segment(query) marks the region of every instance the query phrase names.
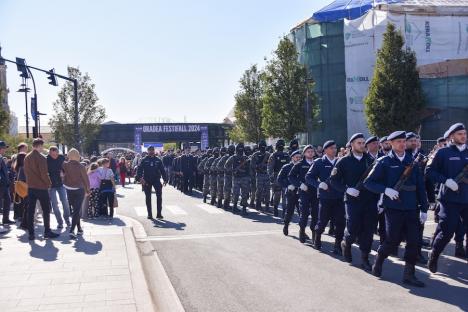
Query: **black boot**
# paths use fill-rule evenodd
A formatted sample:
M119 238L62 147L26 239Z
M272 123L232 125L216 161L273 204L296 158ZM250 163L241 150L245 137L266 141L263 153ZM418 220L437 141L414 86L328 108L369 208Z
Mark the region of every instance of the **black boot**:
M207 201L207 196L205 193L203 196L203 202L206 203Z
M224 199L223 208L225 210L229 210L229 208L230 200L226 199L225 201Z
M211 205L215 205L216 199L215 197L212 197L210 203Z
M252 198L249 205L249 208L255 208L255 202Z
M311 241L312 239L312 244L315 244L316 236L316 231L312 229L311 230L312 236Z
M274 216L277 217L278 217L278 207L276 204L273 209L274 211Z
M333 236L334 234L334 226L330 225L328 232L329 237L330 236Z
M243 205L242 209L242 213L243 215L247 215L248 213L247 212L247 208L246 210L247 206L246 204L244 205Z
M321 234L316 233L316 231L311 232L313 233L314 241L314 248L318 250L321 250L322 245L321 238Z
M455 257L462 258L463 260L466 256L465 251L463 244L463 241L461 242L456 242L455 251Z
M403 283L413 286L418 287L425 287L425 284L417 279L415 275L415 266L411 264L407 263L405 265L403 279Z
M265 212L268 213L269 213L270 208L269 203L266 203L265 208Z
M341 243L342 253L346 262L351 263L352 261L351 245L347 244L346 241L342 241Z
M436 255L434 251L431 251L429 255L429 258L427 264L428 269L433 273L436 273L437 271L438 259L439 255Z
M234 202L232 209L232 213L236 214L234 213L236 213L238 209L237 208L237 202Z
M299 239L301 243L305 243L307 239L309 239L308 235L305 232L305 228L300 228L299 235Z
M342 256L341 241L336 240L334 246L333 253L338 255Z
M377 277L380 277L382 273L382 268L385 257L379 253L378 253L374 264L372 268L372 274Z
M361 258L361 268L365 270L366 271L371 271L372 269L372 267L369 261L369 257L368 254L362 253Z
M220 197L218 200L217 208L222 208L223 204L222 200Z
M261 205L261 201L257 199L256 203L255 208L257 211L261 211L262 209Z
M289 227L289 223L285 223L283 227L283 234L286 236L288 236L289 232L288 227Z
M426 264L428 260L426 259L422 253L421 249L418 250L418 255L417 262L421 264Z

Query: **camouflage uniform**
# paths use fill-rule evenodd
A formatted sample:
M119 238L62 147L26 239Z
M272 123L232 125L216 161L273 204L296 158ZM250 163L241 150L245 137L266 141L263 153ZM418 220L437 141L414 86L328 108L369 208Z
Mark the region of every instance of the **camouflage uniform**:
M213 155L206 160L204 167L204 177L203 194L204 200L206 203L206 198L207 196L210 192L211 177L210 172L211 166L215 158Z
M284 194L282 186L277 181L278 174L282 167L289 162L289 155L285 152L281 150L278 150L272 154L269 159L268 164L268 169L267 169L270 180L273 193L273 201L274 213L277 217L279 203L281 198ZM285 207L283 207L283 212L285 211Z
M222 203L224 195L224 187L225 171L224 167L226 163L227 159L231 156L228 154L224 154L219 160L217 164L217 170L218 174L217 181L217 188L218 186L217 195L218 201L217 205L220 209L222 207Z
M228 209L231 198L232 186L233 186L232 165L234 158L234 156L229 156L224 166L224 202L223 207L224 209Z
M256 173L256 195L255 193L256 201L256 209L260 210L262 201L265 203L267 211L269 207L270 195L270 179L267 173L267 163L270 156L269 152L263 151L257 151L252 155L251 162L251 171Z
M234 155L232 163L233 165L233 195L234 209L236 209L239 197L241 194L241 205L245 212L245 207L249 204L247 203L249 192L250 181L249 170L247 166L247 162L248 160L246 156L242 156Z
M218 180L218 174L217 165L220 159L220 157L218 157L214 159L210 168L210 188L211 204L214 205L217 197L218 184L217 186Z

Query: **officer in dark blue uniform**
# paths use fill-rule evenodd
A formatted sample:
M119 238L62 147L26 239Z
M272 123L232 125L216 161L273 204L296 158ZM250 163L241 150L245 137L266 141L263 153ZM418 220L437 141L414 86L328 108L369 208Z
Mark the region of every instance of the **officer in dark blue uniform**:
M363 133L356 133L350 138L349 142L351 149L349 154L339 159L332 171L330 178L331 187L341 192L345 192L346 229L344 240L341 245L343 255L346 261L352 263L351 245L358 239L361 252L361 267L365 270L371 270L371 266L369 262L369 255L373 240L373 234L375 230L377 219L377 207L378 195L372 193L363 187L363 181L370 169L374 161L365 151L365 141Z
M344 235L345 219L345 212L343 198L344 194L331 187L329 181L332 170L336 162L336 156L337 148L335 142L331 140L323 143L324 156L318 159L316 159L306 175L305 180L307 185L311 185L319 190L318 199L319 197L319 215L317 224L315 228L316 234L314 244L315 248L321 250L321 235L330 219L334 221L335 231L335 240L334 253L341 254L341 243Z
M406 144L406 132L397 130L388 136L388 140L392 143L392 153L379 159L364 183L366 188L377 194L384 194L382 205L384 209L386 224L386 237L384 243L379 246L378 253L372 272L377 277L381 277L383 262L400 243L404 236L406 240L405 257L404 255L405 265L403 282L412 286L423 287L424 283L418 280L415 275L415 266L417 259L417 253L420 223L424 223L427 219L428 202L423 179L423 174L411 154L405 152Z
M374 160L383 156L385 155L383 153L379 151L379 140L377 136L371 136L365 141L365 145L367 153Z
M167 183L167 176L162 161L159 157L155 155L155 150L153 146L148 146L148 155L142 159L141 163L137 170L136 180L141 182L145 194L148 217L148 219L152 219L152 210L151 197L152 189L154 188L156 193L157 201L157 219L163 219L162 213L162 186L168 184ZM161 183L161 177L163 180L163 185Z
M434 156L428 163L426 169L426 176L434 183L440 183L439 198L440 207L439 216L438 233L434 240L429 258L428 265L429 270L434 273L437 272L438 259L445 247L453 237L460 219L462 220L465 230L468 229L468 150L466 145L467 137L466 127L462 123L458 123L451 126L448 131L450 143L447 147L439 149Z
M315 227L317 223L318 215L318 207L317 190L313 185L306 185L305 176L314 161L315 152L313 146L309 145L303 149L303 159L298 163L293 166L288 176L289 181L294 187L299 188L300 214L299 227L300 225L299 239L301 243L304 243L308 237L305 232L308 221L309 215L311 216L311 223L310 227L312 232L312 242L315 238Z
M282 188L287 189L286 194L286 206L282 209L287 211L283 213L284 217L284 221L283 234L287 236L288 234L288 227L294 213L294 210L297 205L298 201L297 191L295 186L290 183L288 177L289 173L294 165L301 161L302 157L301 153L298 149L290 155L291 161L287 164L282 167L278 175L277 180L278 183Z
M391 146L387 136L386 136L379 138L380 149L381 150L379 150L382 155L383 156L388 155L391 151Z

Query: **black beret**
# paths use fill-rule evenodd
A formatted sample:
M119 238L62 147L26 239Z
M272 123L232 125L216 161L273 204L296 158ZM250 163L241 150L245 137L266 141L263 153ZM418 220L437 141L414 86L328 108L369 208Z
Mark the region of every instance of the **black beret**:
M351 143L355 140L360 138L364 139L364 135L361 133L355 133L357 134L353 134L349 140L349 143Z
M336 144L333 140L330 140L326 141L323 145L323 149L325 149L331 146L336 145Z
M455 132L462 130L465 130L465 126L461 123L457 123L453 125L449 128L447 132L448 132L448 136L449 136Z
M379 142L382 143L383 143L389 139L387 138L389 137L385 136L381 138L380 138Z
M444 137L440 137L437 139L437 143L440 143L446 141L446 138Z
M148 146L147 150L154 149L154 147L155 146L152 145Z
M404 131L396 131L392 133L388 136L388 140L393 141L391 140L402 139L406 139L406 132Z
M372 136L370 137L365 141L365 145L367 145L373 142L374 142L378 141L378 137L376 136Z
M296 151L292 152L291 157L294 157L296 155L301 155L301 152L298 150L294 150Z
M407 132L406 135L406 139L408 140L414 138L418 137L417 136L414 132Z

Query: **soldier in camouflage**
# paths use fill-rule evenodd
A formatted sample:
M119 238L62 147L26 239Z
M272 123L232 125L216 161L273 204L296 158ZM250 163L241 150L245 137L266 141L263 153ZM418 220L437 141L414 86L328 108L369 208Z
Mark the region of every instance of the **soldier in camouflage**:
M224 192L224 166L226 161L229 156L227 153L227 148L223 146L220 150L220 158L219 156L217 163L216 161L217 181L217 202L216 204L218 208L222 208L222 203Z
M250 180L248 163L248 159L246 155L244 155L244 143L239 143L236 147L235 154L229 159L233 161L228 161L228 164L230 164L230 168L227 169L232 172L233 176L233 203L232 212L235 213L237 212L237 206L240 193L241 195L241 203L243 215L247 213L246 209L249 192Z
M278 206L281 198L284 193L284 189L281 185L277 180L278 174L282 167L289 162L289 156L284 150L285 144L284 140L281 139L276 142L276 150L269 158L267 170L271 185L273 193L273 198L274 216L277 217L278 215ZM283 207L283 214L284 216L285 207Z
M217 196L217 175L218 177L217 170L217 164L220 158L220 149L216 146L213 150L213 160L209 168L210 176L210 195L211 199L210 203L211 205L215 205L216 200Z
M249 169L250 171L251 182L250 187L250 203L249 207L252 208L256 207L255 206L256 192L256 175L254 170L253 173L251 169ZM245 151L246 156L248 156L250 160L251 158L253 153L254 153L259 150L258 149L258 145L255 144L251 150L250 146L246 146Z
M206 161L205 161L199 164L201 165L203 164L204 183L203 184L203 202L206 203L207 197L209 193L210 187L210 170L209 172L212 163L214 159L212 155L212 150L208 150L207 155Z
M256 201L256 209L260 211L262 208L261 203L264 202L265 204L265 209L268 213L269 209L270 193L270 181L269 177L267 173L267 165L270 154L266 150L267 145L265 141L261 140L258 145L259 150L252 155L250 167L252 172L255 172L256 186L256 195L255 193Z

